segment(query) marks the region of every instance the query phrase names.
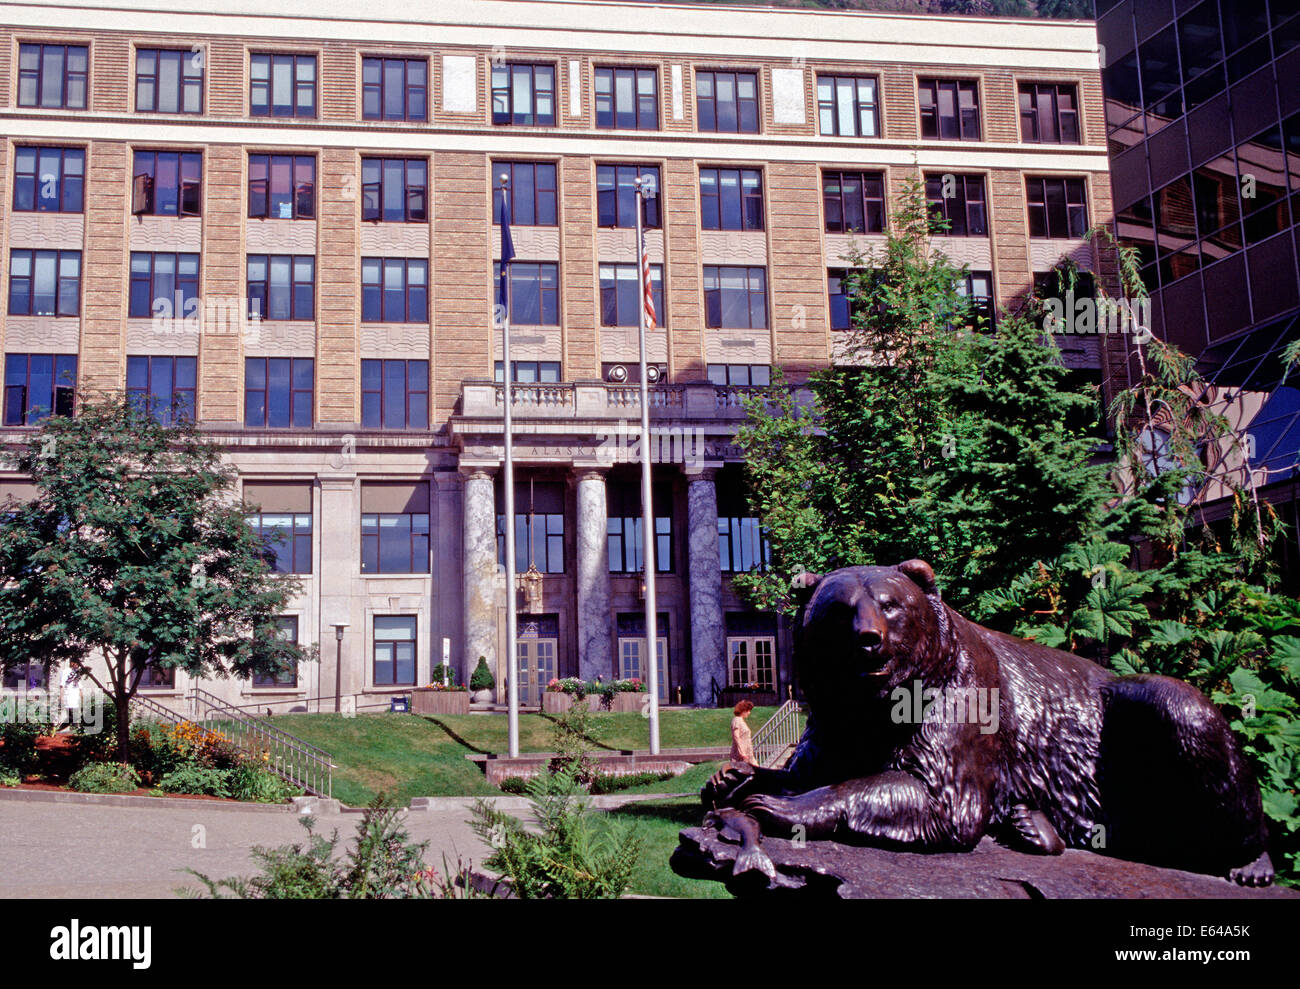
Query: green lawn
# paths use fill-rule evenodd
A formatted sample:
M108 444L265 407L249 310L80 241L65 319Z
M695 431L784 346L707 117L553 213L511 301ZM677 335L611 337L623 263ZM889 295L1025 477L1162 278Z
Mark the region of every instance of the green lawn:
M334 772L334 796L351 806L364 805L381 791L403 805L416 796L493 795L501 792L487 784L481 768L464 757L472 753L504 753L507 749L508 719L503 715L422 716L384 713L347 717L331 714L284 715L271 719L277 726L330 753L338 767ZM675 748L729 745L730 710L690 709L665 711L661 715L661 748ZM595 714L594 748L612 750L629 749L644 751L648 744L646 719L636 712ZM525 714L520 716L520 752L551 751L554 747L551 715ZM685 792L697 790L715 767L699 766L680 777L625 792ZM773 712L772 708L758 708L750 720L756 729Z
M645 843L633 877L630 892L681 898L732 898L721 882L686 879L675 874L669 866L669 859L678 844L678 833L682 828L700 825L704 812L697 798L677 798L636 803L610 813L636 825Z

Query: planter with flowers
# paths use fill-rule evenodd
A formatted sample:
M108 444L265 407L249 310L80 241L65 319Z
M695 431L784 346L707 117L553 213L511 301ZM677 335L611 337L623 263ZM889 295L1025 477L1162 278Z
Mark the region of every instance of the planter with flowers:
M591 711L606 710L616 712L641 712L644 704L645 685L639 678L605 681L584 681L576 676L551 680L543 697L543 711L550 713L562 713L577 703L585 703Z
M450 668L440 664L431 671L431 682L423 687L413 689L411 696L411 712L415 714L469 714L469 696L465 683L458 683Z
M748 700L757 707L768 706L775 706L779 703L775 688L764 687L755 682L744 684L731 684L719 691L719 706L723 708L734 708L735 704L742 700Z

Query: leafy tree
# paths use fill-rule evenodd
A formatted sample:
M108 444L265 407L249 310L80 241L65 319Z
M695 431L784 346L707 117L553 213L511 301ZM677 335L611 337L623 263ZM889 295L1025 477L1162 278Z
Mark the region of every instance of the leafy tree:
M931 241L931 231L945 222L930 217L921 182L912 179L899 202L883 247L871 253L852 252L848 260L857 273L848 277L853 317L836 366L812 375L806 396L792 393L778 372L768 393L748 402L749 419L739 434L754 509L764 523L772 548L772 568L738 576L735 581L758 605L780 606L795 572L924 557L934 565L949 598L958 608L977 609L981 594L1016 577L1038 560L1053 558L1086 533L1116 525L1104 465L1094 463L1098 403L1095 392L1073 387L1052 341L1024 314L1003 315L996 334L981 332L961 288L966 270L953 264Z
M17 457L17 469L35 481L37 496L0 516L0 663L6 666L101 655L108 669L103 683L86 662L87 675L114 702L119 759L130 761L129 708L147 665L201 677L273 675L315 655L281 636L277 620L299 585L293 577L273 574L267 547L246 521L246 508L229 499L234 473L185 415L168 427L128 400L110 398L85 404L77 417L47 417Z

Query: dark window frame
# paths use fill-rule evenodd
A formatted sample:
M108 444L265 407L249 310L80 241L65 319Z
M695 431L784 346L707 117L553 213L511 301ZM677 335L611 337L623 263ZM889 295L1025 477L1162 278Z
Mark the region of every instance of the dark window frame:
M86 148L40 145L16 145L15 150L12 208L15 213L41 212L73 214L84 214L84 201L86 170ZM40 205L47 199L40 194L47 182L41 169L42 158L57 153L58 157L58 172L54 179L54 208ZM80 160L80 176L68 175L68 160ZM20 189L29 185L31 206L23 206L19 203L28 197L20 196ZM26 153L31 153L32 171L24 170L21 160ZM75 189L75 208L73 204L70 189Z
M170 318L181 319L193 315L189 310L189 302L200 300L201 258L199 254L191 252L158 252L132 251L128 259L129 271L128 318L152 318L163 315L153 311L154 303L161 298L166 298L172 309ZM160 295L157 284L157 260L159 256L173 258L172 276L174 289L179 291L181 304L178 310L175 305L176 291L169 297ZM142 284L148 285L147 307L143 312L138 304L137 287ZM149 269L147 277L137 277L136 258L149 258ZM194 263L194 274L183 278L180 271L183 258Z
M74 415L76 407L78 354L52 354L6 353L4 367L4 397L3 424L8 427L32 426L51 415ZM49 359L49 406L39 403L45 396L45 390L33 403L32 359ZM21 385L15 379L19 360L22 364Z
M768 308L766 266L704 265L703 272L705 291L705 326L709 329L769 329L770 313ZM741 271L745 273L745 287L747 323L733 325L724 323L722 314L728 311L723 299L724 288L722 283L724 271ZM762 323L754 323L754 301L761 297L763 318ZM759 273L761 284L758 288L754 287L755 273ZM710 279L717 282L716 287L710 287ZM716 293L716 303L710 298Z
M627 130L659 130L660 107L659 102L658 69L653 66L596 66L593 71L594 117L596 129ZM632 108L622 106L619 99L618 80L629 76L632 81ZM648 77L652 84L652 93L642 94L641 82ZM603 82L608 82L607 91L602 92ZM632 119L630 123L626 119L630 113Z
M1018 95L1021 141L1025 143L1078 145L1082 143L1078 97L1078 87L1073 83L1020 82L1018 86ZM1045 96L1050 103L1049 111L1052 137L1045 136L1044 118L1042 102ZM1073 105L1071 109L1061 109L1061 95L1067 92ZM1074 135L1072 141L1066 138L1066 120Z
M708 230L761 231L765 230L764 177L762 168L712 166L700 166L699 179L701 210L701 229ZM729 204L723 192L723 179L734 173L736 191L734 204ZM727 205L735 205L735 219L728 218ZM706 191L706 175L712 179L712 191ZM757 183L746 187L747 178Z
M430 574L431 526L431 517L429 512L409 512L387 513L361 512L361 575L384 574ZM407 541L405 569L391 567L392 559L385 551L381 534L385 529L385 519L398 519L405 520L403 528ZM423 532L417 531L417 526L423 524ZM417 523L416 519L423 519L423 523ZM390 567L385 567L385 560L389 563Z
M317 160L315 154L281 154L265 152L250 152L248 156L247 211L248 218L267 219L316 219L315 207L317 180ZM288 162L288 190L280 190L275 182L277 165ZM273 213L273 203L287 201L282 198L287 193L291 216L285 217ZM307 166L311 176L305 182L302 173Z
M312 512L274 511L261 510L249 513L246 520L264 543L269 554L273 554L272 570L276 573L297 574L312 574L313 555L314 522ZM290 531L285 534L278 525L267 525L267 517L290 517ZM276 544L284 544L289 558L287 567L282 566L281 552L276 548ZM299 529L299 523L305 519L306 529Z
M158 48L144 46L135 48L135 113L148 113L198 115L204 114L206 75L206 52L203 48L192 49ZM160 68L164 56L176 56L178 63L176 98L176 109L159 109L162 95L159 82L161 75ZM150 105L142 106L141 96L142 88L152 80L153 96ZM187 108L187 92L190 86L197 84L197 108ZM154 63L152 72L141 71L142 56L153 56Z
M417 359L387 358L368 358L361 360L362 427L368 429L395 430L427 430L429 426L429 361ZM401 403L402 425L386 425L387 412L396 412L396 398L389 398L390 373L398 363L402 365ZM412 364L423 376L423 387L412 388ZM379 375L379 387L367 386L367 371L374 373L376 369ZM423 396L423 419L419 416L420 396ZM418 372L414 384L421 384ZM414 396L416 400L414 412L411 405Z
M631 172L631 178L643 177L653 173L654 185L659 194L652 197L643 197L643 229L658 229L662 226L660 205L662 193L660 167L656 165L633 163L610 162L597 164L597 226L606 229L635 229L635 189L630 181L621 181L625 173Z
M197 379L197 357L189 355L133 355L127 354L127 385L126 392L128 400L143 398L146 404L141 408L164 424L171 424L173 408L183 415L188 408L188 418L193 419L196 413ZM164 361L168 362L168 379L171 384L164 404L162 395L154 396L154 374ZM185 387L177 387L178 371L182 366L181 362L190 362L185 366L190 369L188 376L195 384ZM145 384L143 388L131 384L133 369L141 366L141 360L145 369ZM188 397L188 403L177 403L177 396Z
M291 670L286 670L274 675L254 674L252 678L252 688L257 689L296 689L298 685L298 670L296 662ZM299 615L280 615L277 619L281 633L289 633L285 635L287 641L298 644L299 640ZM292 622L291 631L288 626L287 622Z
M989 236L987 191L983 174L978 173L925 173L927 204L933 217L936 213L950 222L946 229L932 229L932 235L955 236ZM943 179L948 174L955 176L958 194L947 198L942 195ZM933 196L930 189L934 183L938 184L939 194ZM970 195L973 189L978 189L978 196ZM960 224L953 217L958 215Z
M12 316L79 317L81 313L81 298L82 250L38 249L11 249L7 313ZM36 271L38 260L51 254L54 260L53 311L48 313L36 312ZM27 257L30 274L23 276L14 274L14 263L23 256ZM63 275L64 260L75 260L77 270L75 276ZM15 307L15 300L18 296L17 286L26 284L25 294L26 306ZM76 305L65 307L65 288L70 282L75 288L70 297Z
M244 425L250 428L310 428L314 423L315 359L306 357L245 357L245 384ZM272 422L272 391L278 394L284 391L287 402L288 421L283 423ZM272 361L288 362L287 388L272 388ZM257 395L261 395L260 416L251 415ZM254 387L258 377L252 372L259 362L261 366L261 387ZM300 384L299 370L305 370L310 383L305 387Z
M510 319L512 324L532 326L560 326L559 262L515 260L510 263ZM526 286L531 293L534 284L537 295L537 321L520 318L521 293L516 290L516 286ZM500 285L500 262L494 262L493 285ZM552 287L547 287L545 276L549 270L552 276ZM553 312L554 319L547 319L548 314Z
M868 74L851 74L817 73L815 87L818 116L818 133L822 136L840 136L872 139L882 137L880 106L881 102L881 84L879 76ZM851 133L843 130L840 111L842 107L839 101L840 83L851 82L853 86L853 129ZM873 134L861 134L863 111L870 111ZM862 97L862 83L870 83L874 88L874 99L864 101ZM832 86L832 94L829 100L823 99L821 89L824 80ZM831 129L826 130L826 113L830 113Z
M272 255L250 254L246 256L245 271L250 318L280 321L313 321L315 317L315 290L316 260L314 255L298 255L278 254ZM274 284L272 276L274 260L287 258L289 262L289 283L280 291L287 291L289 307L287 315L276 316L271 313L270 306ZM265 265L265 276L256 282L250 275L249 268L258 259ZM310 262L312 274L309 282L297 279L299 262ZM304 286L309 290L309 302L303 307L299 295ZM253 308L254 301L261 301L260 311Z
M600 325L604 327L639 327L642 298L640 281L637 277L639 266L634 262L621 263L599 263L597 267L600 301ZM652 294L655 306L657 328L666 327L667 321L664 306L663 277L663 264L650 264ZM632 281L635 285L632 300L623 300L618 290L621 281ZM606 321L609 310L607 299L613 299L614 322ZM613 269L613 284L607 287L604 269ZM627 301L632 307L631 316L621 311L620 301ZM619 274L630 271L632 277L620 279Z
M640 481L611 482L608 486L607 517L607 544L606 563L610 574L627 576L640 573L642 568L636 565L643 562L644 538L641 528L643 523ZM655 513L655 573L675 573L673 509L670 487L662 482L656 482L652 492L652 503ZM618 566L613 565L617 557Z
M493 198L493 225L500 225L503 199L499 178L504 171L509 174L510 225L517 226L557 227L559 218L558 165L552 161L523 161L493 160L491 164L491 183ZM518 187L515 175L522 170L532 171L531 180L532 197L521 198L515 194ZM550 185L544 186L538 177L549 177ZM549 222L542 222L540 217L550 216Z
M557 361L546 361L512 360L512 383L532 384L536 383L545 384L558 383L562 381L561 362ZM494 361L494 380L498 383L503 383L503 361ZM533 373L531 378L520 378L520 368L530 369Z
M417 615L373 615L371 626L372 659L371 676L373 687L392 687L415 686L418 680L419 666L419 621ZM410 643L411 678L407 680L398 678L399 661L397 645L393 646L392 679L383 681L378 680L378 655L381 642L394 643ZM378 638L376 621L390 618L410 621L410 638Z
M383 55L379 56L364 56L362 60L362 88L361 115L363 120L427 122L429 118L430 65L428 57ZM388 68L390 63L402 63L401 99L402 111L401 116L388 114L389 96ZM410 79L412 65L419 65L423 67L424 80L422 84L412 83ZM367 112L367 101L373 93L378 93L379 109L377 113ZM372 67L378 67L379 82L368 81L367 76ZM413 101L418 98L423 105L418 115L412 109Z
M760 73L756 71L709 69L696 69L695 74L696 114L696 131L712 133L761 133L762 125ZM720 127L718 88L718 77L725 77L730 80L733 94L735 127ZM739 89L742 78L753 81L754 93L753 98L741 98ZM752 126L745 126L747 107L751 112ZM702 95L706 87L711 95ZM707 87L701 85L705 80L709 81Z
M966 270L957 287L958 294L971 301L969 314L973 320L984 320L982 325L976 324L982 331L987 332L996 328L996 288L991 270ZM987 294L975 294L975 278L987 278L989 290Z
M981 105L978 79L918 78L918 100L920 120L920 136L926 140L982 141ZM941 96L942 92L951 92L954 112L951 116L943 114L941 110ZM962 107L962 94L971 92L973 107L966 108Z
M141 149L133 151L133 193L132 212L136 215L195 217L202 216L203 182L203 153L196 151L156 149ZM160 164L164 158L175 159L175 186L159 187L159 175L164 173ZM174 210L160 209L161 199L159 193L165 189L174 192Z
M507 62L490 66L490 103L493 125L552 127L556 125L557 87L558 70L554 63L538 62ZM517 113L515 107L515 96L516 72L526 71L529 78L529 110L525 113ZM543 114L538 109L538 96L544 92L550 92L551 110L549 114ZM551 77L549 89L539 89L537 82L539 69L547 71ZM498 72L505 70L505 85L498 85ZM504 110L498 110L498 98L504 98Z
M1078 239L1084 237L1088 228L1088 204L1087 181L1081 177L1027 175L1025 179L1029 237L1033 239ZM1059 186L1060 200L1056 205L1050 201L1050 187ZM1071 191L1077 191L1077 196L1071 197ZM1037 193L1042 198L1034 198Z
M765 572L771 568L772 547L768 534L763 531L760 518L753 516L733 516L721 513L718 517L718 536L721 573L734 573ZM744 567L746 552L749 547L745 543L748 530L757 531L759 558L752 566ZM738 561L741 565L735 566Z
M426 158L366 156L362 158L361 168L362 186L362 221L418 223L428 223L428 188L429 164ZM389 195L388 183L391 169L400 164L402 173L402 215L400 219L388 213L387 206ZM413 165L423 173L423 181L417 184L412 181ZM377 169L378 178L367 181L368 169Z
M89 46L82 45L29 42L19 44L18 90L15 96L17 106L51 109L86 109L88 104L89 80ZM46 78L45 63L47 53L57 49L62 53L62 70L59 77L60 90L58 102L47 104L44 99ZM35 80L36 90L32 101L23 100L23 81ZM70 69L70 53L79 51L85 70ZM78 80L80 82L81 98L79 102L69 103L69 91ZM36 50L37 66L35 70L23 67L24 57L32 52Z
M255 117L316 119L318 115L317 85L319 81L319 69L316 54L277 52L251 52L249 66L249 115ZM291 100L287 108L282 109L283 105L275 102L275 71L278 63L283 65L287 61L290 68L289 84ZM311 92L310 111L300 110L300 97L304 90ZM256 78L259 61L264 61L266 65L266 77L264 81ZM311 66L311 78L307 80L300 78L300 64ZM264 100L259 102L257 94L259 87L264 89Z
M825 232L842 233L884 233L887 223L885 172L832 169L822 171L822 195ZM860 196L850 198L846 192L846 185L855 181L859 184ZM848 217L851 211L856 214L860 212L862 219L862 226L855 226ZM869 194L869 186L878 188L878 195ZM838 186L837 192L830 191L832 181Z
M428 323L429 272L427 259L414 258L361 257L361 322L399 323ZM401 271L401 313L389 313L388 270L399 266ZM367 266L378 265L378 281L367 282ZM377 294L378 315L369 315L368 301L373 294ZM412 270L423 271L423 280L421 284L413 283L411 277Z

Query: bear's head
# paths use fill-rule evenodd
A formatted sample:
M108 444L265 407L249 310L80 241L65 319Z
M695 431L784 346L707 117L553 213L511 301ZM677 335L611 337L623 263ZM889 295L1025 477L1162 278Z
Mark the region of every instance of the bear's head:
M893 567L865 566L840 569L824 575L800 574L793 582L796 597L804 602L798 626L797 665L801 685L813 708L854 706L886 699L894 687L921 676L925 680L942 661L949 627L932 568L923 560L910 560Z

